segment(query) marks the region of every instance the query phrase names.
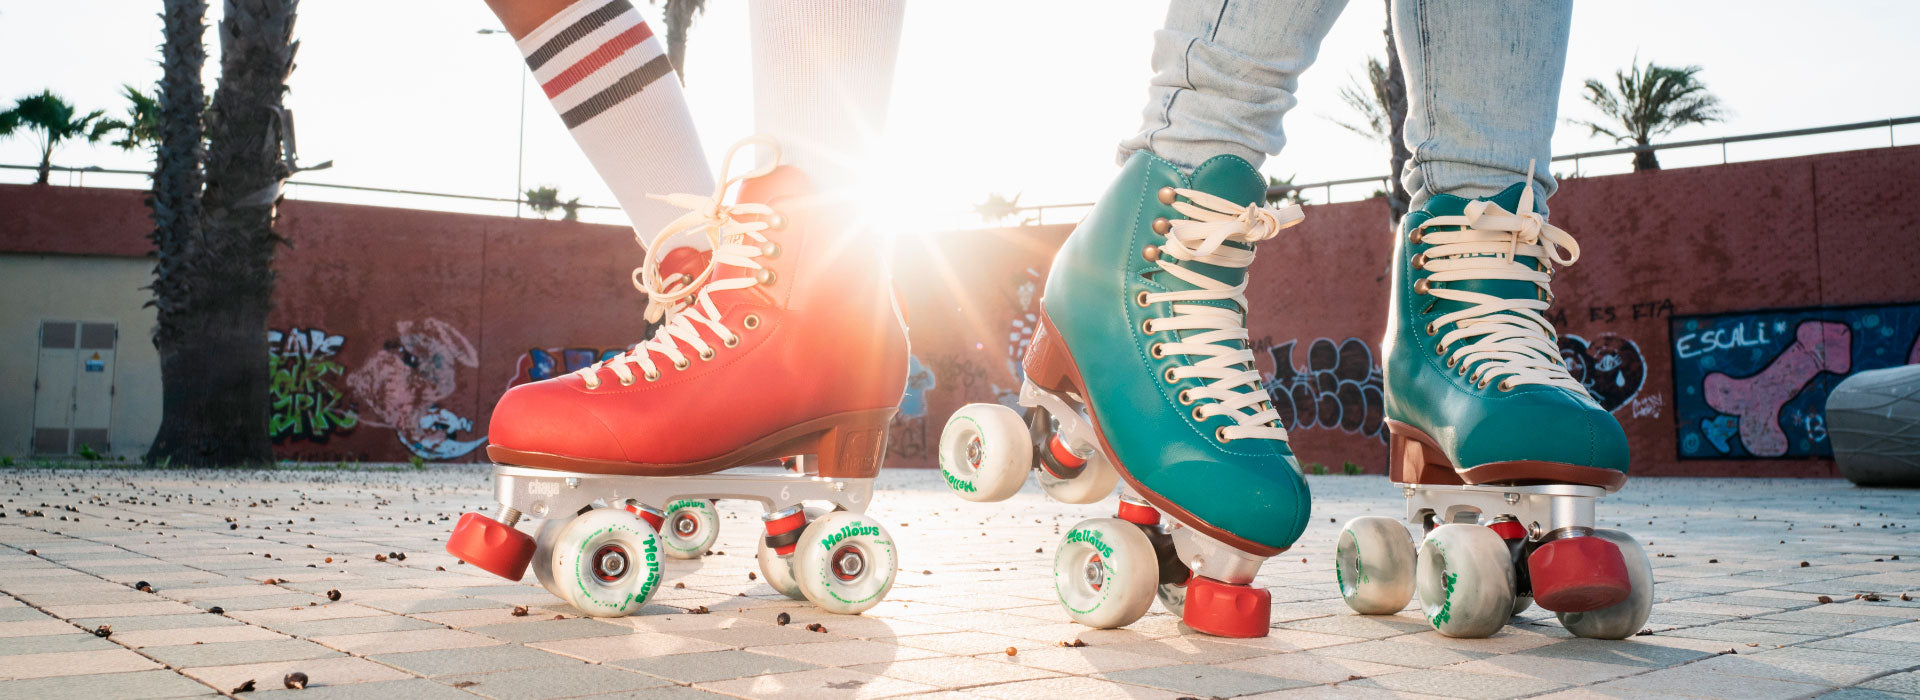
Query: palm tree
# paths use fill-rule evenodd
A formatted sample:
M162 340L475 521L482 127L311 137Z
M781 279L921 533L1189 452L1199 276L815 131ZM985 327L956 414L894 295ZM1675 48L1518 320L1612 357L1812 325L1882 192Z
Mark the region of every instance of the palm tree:
M130 85L123 85L123 93L129 101L128 109L125 120L111 117L101 120L107 132L121 134L111 145L129 151L158 144L160 123L158 98Z
M163 386L163 422L147 457L148 462L190 465L232 465L270 462L267 320L274 283L272 265L277 247L286 241L272 230L281 186L290 171L282 151L283 98L297 45L292 36L297 0L226 0L220 26L221 76L207 111L198 73L204 59L205 0L164 0L163 76L159 93L160 133L152 202L156 227L155 305L158 311L155 340L160 355Z
M65 141L76 138L82 138L89 142L97 142L108 132L102 121L104 110L98 110L79 116L74 106L48 89L38 94L19 98L12 109L0 113L0 137L9 136L23 128L38 135L41 155L35 184L48 185L51 168L51 155Z
M1385 190L1390 210L1390 224L1396 228L1407 211L1410 198L1400 176L1411 155L1404 141L1404 126L1408 108L1404 74L1401 68L1392 26L1392 0L1384 0L1387 4L1386 59L1369 58L1365 70L1368 79L1364 85L1356 78L1339 91L1339 97L1361 120L1357 123L1332 119L1335 124L1371 140L1390 145L1389 188Z
M1298 175L1290 175L1284 179L1271 176L1267 176L1267 182L1269 190L1266 200L1268 204L1304 205L1309 203L1302 189L1293 187L1293 181ZM1277 193L1272 190L1276 188L1286 188Z
M562 211L564 221L576 221L581 204L578 197L562 201L558 188L553 186L543 186L526 190L524 196L527 206L543 218L556 211Z
M706 4L705 0L650 0L650 4L657 2L664 5L663 20L666 26L666 38L668 57L682 85L685 84L684 64L687 35L693 22L695 15L702 13Z
M985 201L973 207L974 213L987 223L998 225L1003 225L1006 220L1017 216L1020 210L1019 205L1020 193L1016 193L1011 199L999 193L990 193Z
M1683 126L1722 121L1726 113L1719 99L1710 93L1698 77L1703 68L1696 65L1681 67L1660 66L1650 61L1642 67L1636 60L1630 70L1616 71L1617 91L1594 79L1585 80L1584 87L1586 100L1595 106L1608 123L1604 125L1595 121L1569 120L1570 124L1589 127L1592 135L1610 137L1617 143L1631 142L1638 146L1649 146L1653 138L1666 135ZM1634 171L1656 170L1660 167L1653 150L1634 153Z

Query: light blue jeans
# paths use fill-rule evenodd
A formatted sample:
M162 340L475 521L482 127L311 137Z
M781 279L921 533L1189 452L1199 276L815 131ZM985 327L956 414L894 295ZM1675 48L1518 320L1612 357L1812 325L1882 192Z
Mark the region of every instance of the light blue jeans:
M1544 214L1555 184L1550 172L1550 148L1570 26L1572 0L1392 0L1393 32L1406 79L1408 106L1404 137L1412 156L1402 177L1416 211L1434 194L1446 193L1469 198L1493 195L1525 177L1530 159L1535 161L1536 208ZM1267 155L1278 155L1286 144L1281 119L1294 105L1299 76L1314 60L1320 45L1347 0L1172 0L1165 27L1155 33L1152 77L1141 130L1120 143L1120 160L1143 148L1186 169L1222 153L1238 155L1259 166Z

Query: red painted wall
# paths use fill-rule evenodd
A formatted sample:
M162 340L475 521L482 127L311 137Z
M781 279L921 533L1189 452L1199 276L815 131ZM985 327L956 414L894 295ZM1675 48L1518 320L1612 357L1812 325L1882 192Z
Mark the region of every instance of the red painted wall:
M643 301L627 277L643 257L629 230L619 227L310 202L286 202L279 228L294 244L282 252L272 328L281 332L280 452L304 459L478 459L493 401L511 382L535 376L548 360L556 373L638 339ZM1633 440L1636 475L1837 476L1830 458L1678 459L1672 318L1725 312L1920 302L1920 204L1908 184L1920 180L1920 146L1718 166L1569 180L1553 200L1554 222L1581 241L1582 259L1556 273L1558 328L1587 346L1579 357L1596 372L1621 357L1632 360L1606 376L1606 397ZM1256 355L1304 461L1383 472L1386 452L1378 415L1377 349L1383 329L1390 233L1383 200L1308 206L1306 223L1261 246L1249 294ZM944 417L966 402L1007 400L1018 387L1015 359L1024 345L1051 254L1072 227L1043 226L897 239L896 277L912 331L915 373L889 448L894 466L931 466ZM0 185L0 252L144 256L149 225L139 191Z

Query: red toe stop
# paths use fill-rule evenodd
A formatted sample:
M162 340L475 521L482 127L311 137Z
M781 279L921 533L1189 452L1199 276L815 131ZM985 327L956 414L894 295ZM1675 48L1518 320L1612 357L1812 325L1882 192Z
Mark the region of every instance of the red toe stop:
M1542 608L1556 612L1588 612L1617 604L1629 597L1631 586L1626 565L1617 545L1602 538L1591 536L1576 536L1550 541L1536 548L1527 561L1535 602Z
M446 545L447 552L482 569L507 579L517 581L523 576L535 550L535 543L532 537L511 527L480 514L468 512L459 520Z
M1187 584L1183 615L1183 623L1197 631L1221 637L1244 638L1268 636L1271 617L1271 595L1269 591L1245 585L1230 584L1195 575Z

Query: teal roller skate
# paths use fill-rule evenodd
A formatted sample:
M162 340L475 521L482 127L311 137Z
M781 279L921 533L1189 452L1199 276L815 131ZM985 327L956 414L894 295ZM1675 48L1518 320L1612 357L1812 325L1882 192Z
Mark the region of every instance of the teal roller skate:
M1098 501L1123 481L1117 518L1084 521L1067 534L1056 556L1055 579L1062 603L1074 619L1096 627L1125 626L1143 615L1155 597L1197 631L1236 638L1267 635L1271 595L1250 585L1264 560L1285 550L1300 536L1309 515L1309 492L1248 350L1244 293L1255 244L1302 220L1299 208L1265 209L1265 181L1247 161L1229 156L1212 157L1190 174L1143 151L1130 157L1118 178L1059 251L1046 285L1039 325L1023 363L1026 375L1019 402L1029 408L1027 420L1001 405L973 404L956 413L943 432L940 458L950 486L965 499L990 502L1011 496L1037 462L1040 483L1057 500L1080 503Z

